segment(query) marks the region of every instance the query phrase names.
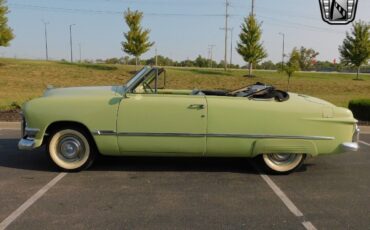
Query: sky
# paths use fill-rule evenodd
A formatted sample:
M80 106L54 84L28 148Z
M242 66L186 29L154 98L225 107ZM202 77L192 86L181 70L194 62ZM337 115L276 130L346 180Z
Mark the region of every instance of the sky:
M76 24L72 27L74 59L79 59L79 44L81 48L82 59L104 59L114 57L121 57L126 55L121 49L123 34L128 29L123 20L123 12L128 8L144 12L143 27L151 29L150 40L155 42L155 46L141 57L148 58L154 56L156 47L159 54L170 57L175 60L193 59L200 55L207 57L209 45L216 45L213 49L213 57L217 62L224 58L224 31L220 29L225 25L225 0L75 0L7 0L10 11L8 15L10 27L14 30L16 37L9 47L0 47L0 56L35 59L45 59L44 21L48 23L48 35L49 55L50 59L58 60L63 59L69 60L70 56L69 35L69 24ZM318 60L339 60L338 46L342 43L346 32L351 30L351 25L330 25L322 21L318 0L255 0L255 13L262 27L263 32L262 41L268 53L266 60L277 62L281 60L282 52L282 36L278 33L284 33L286 46L285 53L287 54L295 47L303 46L314 49L320 53ZM250 13L251 5L251 0L230 0L229 15L229 26L234 29L232 42L235 48L244 18ZM356 20L362 20L370 22L370 0L359 0ZM233 48L233 63L244 64L243 60ZM228 44L228 55L230 55L230 44Z

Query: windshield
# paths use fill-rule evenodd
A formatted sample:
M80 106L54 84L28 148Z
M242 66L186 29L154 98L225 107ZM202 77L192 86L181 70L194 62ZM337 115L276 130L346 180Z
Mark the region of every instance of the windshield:
M150 68L146 67L144 67L134 75L125 85L127 87L131 85L139 79L140 79L142 75L146 73Z

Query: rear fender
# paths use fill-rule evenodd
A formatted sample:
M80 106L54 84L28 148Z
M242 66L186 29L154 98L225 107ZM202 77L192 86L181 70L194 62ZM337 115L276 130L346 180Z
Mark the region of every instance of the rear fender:
M253 147L252 155L255 156L266 153L281 153L302 154L306 154L314 156L318 155L318 151L316 146L314 142L309 140L285 139L262 139L256 141Z

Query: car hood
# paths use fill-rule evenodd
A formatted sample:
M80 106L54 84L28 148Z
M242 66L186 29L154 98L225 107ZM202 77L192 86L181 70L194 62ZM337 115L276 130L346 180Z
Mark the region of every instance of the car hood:
M79 87L59 88L49 88L45 91L44 96L45 97L58 96L112 96L120 94L122 91L123 86L100 86L96 87Z

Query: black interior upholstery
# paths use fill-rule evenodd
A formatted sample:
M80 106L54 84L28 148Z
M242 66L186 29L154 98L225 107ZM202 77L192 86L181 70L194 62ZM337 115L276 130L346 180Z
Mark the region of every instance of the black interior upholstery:
M201 95L218 96L227 96L228 94L228 92L227 91L219 90L197 90L197 89L192 91L192 95Z
M267 99L265 100L273 99L279 102L283 102L289 100L289 94L286 92L281 90L277 90L275 87L258 82L256 84L252 85L233 91L227 92L229 91L219 90L202 90L194 89L191 94L192 95L196 95L219 96L242 97L243 97L251 99Z

